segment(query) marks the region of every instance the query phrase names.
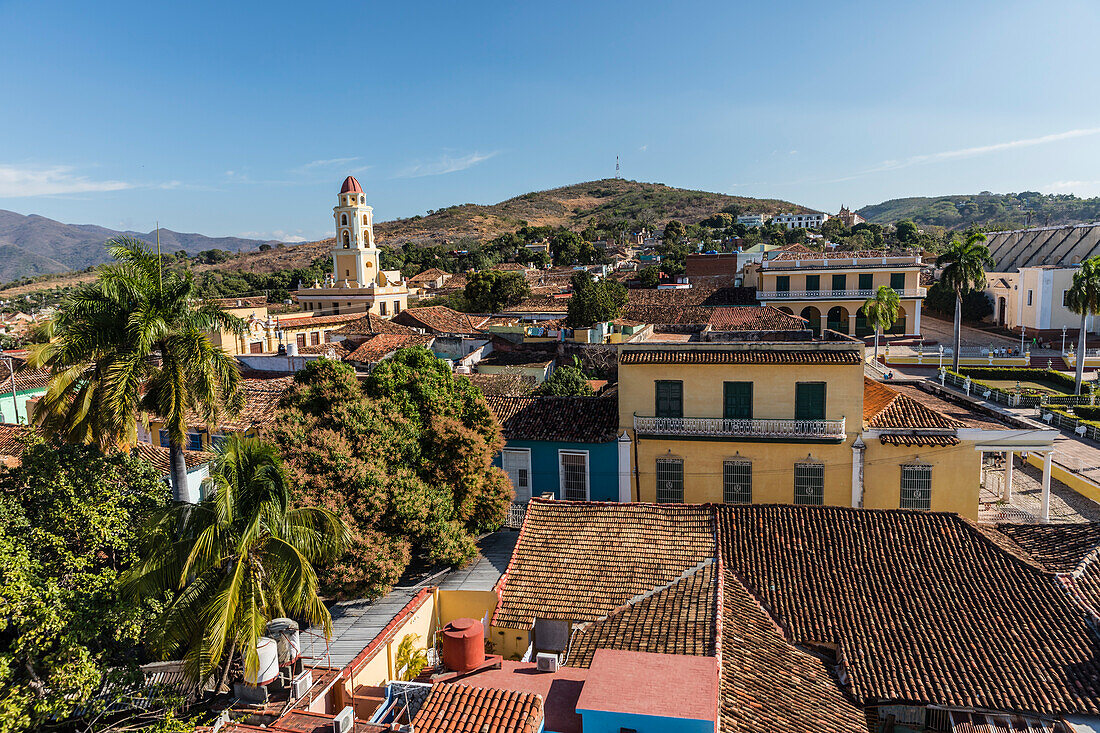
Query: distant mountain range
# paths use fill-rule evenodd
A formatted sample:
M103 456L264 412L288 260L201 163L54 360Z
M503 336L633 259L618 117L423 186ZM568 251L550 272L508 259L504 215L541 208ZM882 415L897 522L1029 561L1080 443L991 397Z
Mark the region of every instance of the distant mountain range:
M152 244L156 242L157 232L144 233L129 231L118 231L94 225L80 225L66 224L37 215L24 215L0 209L0 283L43 274L68 272L107 262L110 258L104 246L105 242L119 235L129 235ZM166 229L160 229L161 249L166 252L180 250L192 253L214 248L235 252L256 250L262 241L230 237L213 238L198 234L174 232Z
M984 192L974 195L902 198L864 207L857 212L870 221L885 224L907 219L924 226L940 226L949 229L965 229L975 225L994 230L1018 229L1028 227L1052 226L1100 221L1100 198L1081 199L1071 194L1043 194L1036 192L997 194Z
M691 224L722 210L768 214L807 213L815 210L788 201L737 196L620 179L605 179L523 194L492 205L462 204L442 208L423 215L376 223L376 233L382 246L398 246L407 242L459 242L465 238L489 239L527 224L561 226L579 230L591 221L612 220L648 221L658 229L672 218ZM1083 199L1070 195L1047 195L1034 192L999 194L983 192L979 194L895 199L864 207L858 212L871 222L886 224L909 218L919 225L963 229L976 224L993 230L1100 221L1100 198ZM68 225L39 216L0 210L0 283L41 274L71 272L109 260L102 243L119 234L128 234L153 244L157 233L121 232L93 225ZM161 230L161 244L164 251L185 250L190 253L215 248L244 254L218 265L198 265L199 269L264 272L307 266L318 256L328 255L331 239L257 252L261 240L211 237Z

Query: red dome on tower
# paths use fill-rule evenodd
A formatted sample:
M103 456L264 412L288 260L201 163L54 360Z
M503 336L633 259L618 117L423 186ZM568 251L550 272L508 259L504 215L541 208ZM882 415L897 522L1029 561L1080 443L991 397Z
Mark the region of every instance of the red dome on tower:
M344 181L340 192L341 194L346 193L364 193L357 179L352 176L348 176Z

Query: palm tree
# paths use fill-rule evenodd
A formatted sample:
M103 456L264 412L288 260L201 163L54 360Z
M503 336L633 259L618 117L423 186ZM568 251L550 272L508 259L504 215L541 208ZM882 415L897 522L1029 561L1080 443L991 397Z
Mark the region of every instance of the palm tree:
M119 449L136 441L136 424L142 410L165 418L170 450L173 497L179 502L187 499L183 449L188 423L195 416L213 426L224 406L231 411L239 407L239 373L232 358L211 343L206 334L215 329L243 332L244 322L210 304L198 305L198 290L190 273L163 272L160 259L135 238L121 237L108 243L108 249L118 263L103 267L96 282L81 287L65 300L45 330L51 341L34 349L29 360L33 366L51 369L49 389L36 407L35 416L45 431L79 443L95 443L105 450Z
M124 596L137 601L170 597L151 634L152 648L164 657L184 650L185 669L197 680L209 679L229 648L225 671L239 648L247 675L258 672L257 643L270 619L291 614L331 633L331 616L319 598L315 564L338 558L347 540L347 530L339 518L323 508L292 508L290 487L277 449L269 442L237 435L230 438L218 451L209 480L213 495L199 504L174 504L158 512L144 528L139 560L122 576L120 588Z
M892 327L897 320L900 304L900 300L897 292L888 286L880 286L873 297L866 300L862 309L865 315L867 323L875 327L874 359L877 365L879 337L882 332Z
M1100 313L1100 256L1095 256L1085 260L1074 274L1073 283L1066 296L1067 308L1081 316L1075 380L1075 394L1081 394L1086 348L1086 318L1091 313Z
M941 277L941 282L955 292L956 298L956 306L954 320L953 358L952 370L958 372L961 343L961 325L962 295L974 288L985 287L985 268L994 266L988 247L981 243L986 240L985 235L974 230L967 237L965 243L954 237L947 250L937 258L937 264L946 264Z

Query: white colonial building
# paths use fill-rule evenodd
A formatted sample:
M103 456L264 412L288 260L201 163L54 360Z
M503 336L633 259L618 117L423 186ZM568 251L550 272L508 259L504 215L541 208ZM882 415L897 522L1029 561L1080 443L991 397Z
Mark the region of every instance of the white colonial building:
M409 289L399 270L381 270L380 265L380 251L376 246L373 229L373 208L367 204L365 195L358 181L349 175L343 183L334 212L336 234L332 250L333 272L322 282L298 289L297 295L303 310L316 312L320 315L333 315L370 312L380 316L392 316L407 308Z
M783 226L788 229L800 228L811 229L819 229L831 216L825 213L812 213L810 214L781 214L773 217L772 222Z

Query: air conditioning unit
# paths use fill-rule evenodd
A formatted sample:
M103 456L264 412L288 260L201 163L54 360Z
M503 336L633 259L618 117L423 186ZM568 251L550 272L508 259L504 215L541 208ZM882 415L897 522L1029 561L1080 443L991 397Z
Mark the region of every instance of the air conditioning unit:
M547 653L537 653L536 660L537 670L541 672L557 672L559 664L559 659L557 654Z
M352 733L354 726L354 709L350 706L345 706L333 719L333 733Z
M293 699L298 699L304 696L312 686L313 683L311 671L307 669L293 679L291 683L291 695Z

